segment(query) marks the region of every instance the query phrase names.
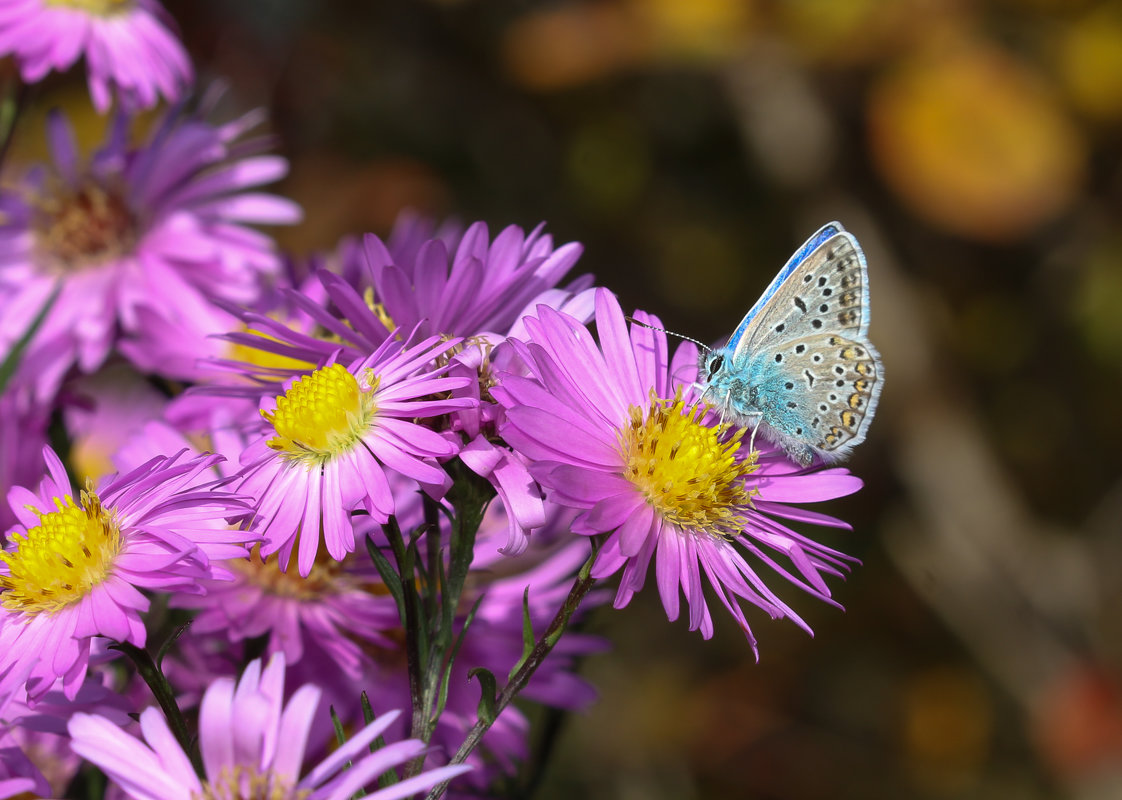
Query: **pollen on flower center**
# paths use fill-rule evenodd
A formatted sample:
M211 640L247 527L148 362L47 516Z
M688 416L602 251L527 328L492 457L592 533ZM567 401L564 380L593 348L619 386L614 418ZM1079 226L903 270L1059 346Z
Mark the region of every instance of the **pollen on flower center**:
M39 525L28 530L25 535L15 531L9 535L16 549L0 554L0 559L8 565L10 575L0 577L0 606L8 610L30 613L54 613L82 599L109 575L120 550L120 532L113 513L103 508L96 494L89 490L81 493L79 506L68 496L54 500L57 510L39 514Z
M295 381L284 395L277 398L275 412L262 411L262 416L274 426L278 436L268 441L268 446L291 458L313 464L321 464L353 448L367 431L377 410L373 397L378 384L376 375L369 378L369 389L361 386L355 376L338 363L320 369Z
M122 13L128 10L135 4L135 0L47 0L47 5L75 8L99 16L108 16L115 13Z
M293 778L267 770L259 773L253 766L239 764L232 767L223 765L216 779L204 783L200 800L304 800L312 793L307 789L298 790L293 787Z
M700 423L705 411L703 406L686 407L679 391L673 400L660 399L652 392L649 410L630 407L630 426L620 432L621 450L624 457L624 476L642 492L652 507L665 519L682 530L724 536L734 536L742 530L742 509L750 504L755 491L748 489L742 479L758 468L754 458L738 460L736 456L745 429L740 429L729 439L721 441L728 426L709 427Z
M75 191L68 190L55 195L39 199L36 205L35 229L37 245L41 252L60 269L71 270L99 264L130 251L135 244L137 236L136 220L122 197L118 194L89 182Z

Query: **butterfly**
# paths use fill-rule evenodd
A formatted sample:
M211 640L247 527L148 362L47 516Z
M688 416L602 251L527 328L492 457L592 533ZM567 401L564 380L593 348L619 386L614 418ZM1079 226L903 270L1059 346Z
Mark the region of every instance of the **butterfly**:
M702 397L715 405L723 417L743 426L753 425L752 443L757 432L781 447L791 459L806 468L817 458L825 462L841 461L866 437L883 385L883 366L879 355L868 339L869 307L867 264L857 240L837 222L831 222L812 235L783 267L731 335L726 345L703 353L698 364Z

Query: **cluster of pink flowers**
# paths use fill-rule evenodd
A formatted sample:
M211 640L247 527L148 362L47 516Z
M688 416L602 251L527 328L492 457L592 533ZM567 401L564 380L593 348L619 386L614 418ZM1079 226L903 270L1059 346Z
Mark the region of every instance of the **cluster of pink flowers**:
M511 225L493 235L484 222L457 229L406 215L385 240L371 234L297 268L256 225L296 224L300 208L260 188L286 175L287 165L254 130L260 114L216 123L213 93L169 108L139 144L129 135L135 111L189 89L193 70L170 20L154 0L0 0L0 54L13 55L26 82L85 60L93 103L102 112L117 102L103 145L83 161L62 115L49 119L50 163L31 167L0 193L0 358L12 372L0 390L0 535L0 796L59 796L76 772L96 765L126 797L352 797L360 788L386 800L443 785L478 796L528 757L528 719L515 706L502 707L473 753L453 758L480 721L478 670L505 677L526 660L525 630L543 636L583 569L596 582L618 575L613 604L622 608L643 586L650 567L669 620L677 619L683 595L690 629L714 635L706 584L755 646L746 609L806 625L765 579L765 572L831 603L826 577L844 574L853 560L790 528L785 520L840 528L845 523L797 506L855 492L861 484L843 468L804 469L767 444L755 450L698 398L696 346L685 342L672 355L657 318L638 312L630 325L613 293L573 274L582 247ZM418 574L444 579L462 569L455 597L438 599L456 634L431 727L419 726L411 644L418 635L410 599ZM578 660L607 646L597 638L568 631L535 668L523 696L566 710L592 702L593 688L574 673ZM153 702L145 684L111 667L174 638L159 668L176 704L199 708L196 753ZM468 489L484 497L482 518L466 523ZM336 750L329 702L349 736ZM612 592L593 589L581 611L612 599ZM357 701L366 693L374 721Z

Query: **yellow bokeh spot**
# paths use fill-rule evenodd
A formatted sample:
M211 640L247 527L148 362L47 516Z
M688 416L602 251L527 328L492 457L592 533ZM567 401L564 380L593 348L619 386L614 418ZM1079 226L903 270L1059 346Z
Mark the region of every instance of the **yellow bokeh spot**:
M583 84L651 63L687 61L718 64L744 49L756 27L756 3L749 0L621 0L617 2L580 2L546 7L529 12L509 25L503 35L503 60L510 75L521 84L535 89L550 90Z
M1059 44L1057 54L1059 71L1071 99L1080 110L1091 116L1106 120L1122 119L1122 13L1115 5L1097 9L1076 21L1064 34Z
M1076 195L1084 175L1086 156L1085 142L1047 85L1030 68L993 46L958 42L914 55L881 81L872 94L868 111L874 158L887 181L921 216L958 235L999 242L1020 238L1065 209Z
M915 0L898 0L889 4L879 0L799 0L776 5L776 11L783 38L791 42L800 53L814 60L842 65L862 63L884 56L884 52L912 34L921 18L941 10Z
M714 61L721 61L743 48L749 37L756 13L755 3L742 0L631 0L629 7L650 43L649 50L652 56L660 59Z

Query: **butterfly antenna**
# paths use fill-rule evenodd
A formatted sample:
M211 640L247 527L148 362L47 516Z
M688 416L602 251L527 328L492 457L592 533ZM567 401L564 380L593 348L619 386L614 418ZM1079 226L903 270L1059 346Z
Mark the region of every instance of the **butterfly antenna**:
M691 342L697 345L707 352L713 349L708 345L691 337L659 327L653 326L629 316L625 316L624 319L632 323L679 338L683 340Z

